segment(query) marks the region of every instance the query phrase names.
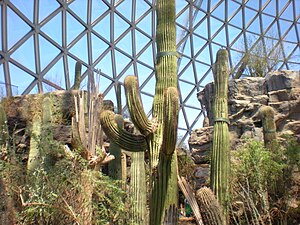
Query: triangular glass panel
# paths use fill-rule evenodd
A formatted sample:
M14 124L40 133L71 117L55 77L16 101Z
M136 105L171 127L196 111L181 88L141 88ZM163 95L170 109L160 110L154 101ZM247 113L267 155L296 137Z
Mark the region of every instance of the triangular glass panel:
M73 1L69 6L70 9L79 17L86 23L87 23L87 0L82 0L78 1ZM99 0L97 3L98 4Z
M180 51L182 51L179 53L187 57L191 57L191 36L188 36L185 40L181 45Z
M146 3L146 1L136 1L136 9L135 14L136 12L136 18L139 18L149 10L150 8L149 4ZM150 22L148 25L148 27L150 23L151 24Z
M278 1L268 1L268 5L264 8L263 12L266 13L270 15L274 15L276 8L276 2Z
M58 13L55 17L48 21L41 29L44 32L53 40L60 45L62 45L62 17L61 13Z
M64 89L66 88L64 74L63 59L61 58L44 76L43 78L59 86ZM46 91L49 92L50 92L55 90L55 88L53 87L49 90Z
M10 0L11 4L12 2L16 7L17 8L31 21L33 21L33 14L34 0L27 0L25 5L24 2L19 0Z
M242 10L240 10L235 14L233 15L235 16L231 15L230 16L229 24L231 24L237 27L242 27L243 25L243 23ZM230 2L232 2L231 0Z
M195 58L201 62L208 63L206 64L211 64L210 55L209 49L208 45L204 48L203 48L202 52Z
M181 94L183 101L185 101L187 97L190 93L191 89L192 91L194 87L194 85L189 84L182 81L179 81L180 88L181 92ZM190 77L190 81L194 80L193 79L193 77Z
M138 58L138 60L143 62L150 66L150 67L154 67L153 55L152 46L150 45Z
M178 24L182 24L180 25L187 27L185 26L189 26L189 20L190 12L190 8L188 7L186 7L184 11L180 11L182 12L178 15L177 16L176 21Z
M67 13L66 19L67 21L66 27L67 31L67 45L69 45L81 32L85 30L85 27L72 16L71 14Z
M88 56L87 39L87 35L85 35L70 49L70 52L76 56L83 61L87 63L89 62L88 60Z
M124 79L127 77L125 76L134 75L134 68L132 64L131 66L130 66L125 70L127 71L122 71L123 73L124 74L120 77L118 77L118 81L124 83Z
M230 18L234 15L232 14L235 14L237 10L240 10L240 4L235 2L236 1L229 1L227 2L228 6L227 9L228 7L228 18Z
M122 50L128 54L131 55L133 54L132 47L133 43L132 42L131 36L131 32L130 32L126 34L126 36L121 39L116 43L116 47L121 50ZM136 37L136 41L135 43L139 41Z
M187 124L186 125L187 115L184 116L183 112L185 112L184 106L179 112L178 127L179 129L183 129L186 130Z
M23 21L19 16L8 7L7 8L7 35L8 49L9 49L19 41L24 35L28 33L31 29L28 25L28 24Z
M228 31L229 41L230 45L234 44L232 43L235 39L241 32L241 30L236 28L237 27L234 27L230 25L228 25Z
M195 28L194 33L195 33L201 37L205 38L206 39L208 35L208 32L207 19L203 21L202 22L195 25L194 30Z
M93 34L91 35L92 41L92 54L93 62L95 62L95 60L109 48L109 45L102 40L98 38L98 37Z
M196 70L198 77L197 83L198 82L202 79L202 78L207 72L210 68L211 67L202 63L195 63Z
M224 20L226 19L225 16L225 2L223 1L220 2L222 3L218 5L216 9L212 12L212 15L215 16L220 19Z
M281 35L285 34L285 33L292 25L292 23L288 21L284 20L279 20L280 25Z
M187 5L185 1L177 1L176 4L176 14L177 16L179 12L180 14L183 10L184 11L188 9Z
M51 4L48 2L44 0L43 0L39 2L39 22L43 21L46 17L47 17L58 8L60 7L59 3L56 1L52 1Z
M225 47L226 45L227 47L227 38L225 33L225 29L223 28L213 39L213 41Z
M247 24L250 26L246 29L249 31L256 33L260 33L260 27L259 18L256 18L251 24Z
M198 111L200 110L196 110L191 108L185 107L185 110L188 116L187 118L188 122L188 123L191 127L192 124L198 116L200 112Z
M194 24L199 22L200 21L206 16L208 15L202 11L198 10L198 8L194 8L194 9L193 13L194 11L193 17L194 15Z
M147 81L146 85L143 83L139 82L141 88L142 85L144 87L140 90L152 96L154 96L155 92L155 87L156 83L155 80L155 76L153 76ZM141 74L139 71L139 77L141 77L142 72Z
M115 51L116 67L116 71L118 76L127 66L132 60L123 54L116 50Z
M183 80L187 80L189 81L193 80L193 77L191 77L193 73L193 70L192 63L190 60L189 62L178 74L179 78Z
M149 69L151 68L146 67L139 63L137 63L137 73L139 74L133 74L137 76L138 76L139 80L139 85L142 86L140 85L145 85L144 83L148 77L152 75L153 71L154 70Z
M151 40L147 37L141 33L137 30L135 32L136 42L134 43L136 46L136 52L139 53Z
M152 18L151 14L149 14L140 21L139 22L138 24L137 22L137 28L138 26L139 30L141 30L148 34L151 38L152 36L152 25L151 27L152 22Z
M99 22L93 26L93 30L95 31L104 38L108 41L110 41L110 16L108 15L106 16Z
M24 71L18 67L11 63L9 63L10 75L11 82L12 86L12 89L15 90L13 94L15 95L22 94L31 83L33 80L34 82L34 77Z
M153 103L153 97L143 94L141 94L141 98L143 105L144 111L147 115L152 109Z
M258 21L259 23L259 19L258 12L247 8L245 10L245 16L246 26L250 23L251 23L251 20L255 17L256 17L254 22L252 22L252 23L259 24ZM258 30L258 26L256 29L256 33Z
M40 54L41 70L42 70L57 56L60 52L60 50L58 49L43 37L40 34L39 36Z
M250 8L258 10L259 8L259 1L255 0L248 0L246 3L247 9L249 7Z
M284 39L287 41L290 41L296 43L300 44L299 43L297 37L297 32L296 34L295 26L293 26L289 31Z
M266 30L274 20L275 18L268 16L264 14L262 14L262 17L263 29Z
M114 83L111 81L107 79L102 79L102 77L101 76L100 92L105 94L104 99L109 100L111 100L114 104L114 106L117 106L116 95L116 93L114 87Z
M180 78L185 71L185 67L186 69L187 67L191 62L191 59L188 58L184 56L183 55L180 59L180 64L178 68L178 75Z
M22 65L26 67L33 72L35 72L35 59L34 48L34 44L33 37L31 37L15 51L13 53L11 56L11 58L12 58L18 62L22 63Z
M280 0L282 1L278 1L279 11L283 11L282 10L286 5L287 4L292 4L292 2L288 0Z
M132 16L132 9L133 3L132 5L132 0L129 0L125 1L121 1L121 3L117 5L116 10L126 18L127 18L129 21Z
M130 27L128 23L121 18L121 17L116 14L114 14L114 26L115 36L115 40L116 40L122 35L123 35L126 30Z
M101 60L95 67L96 68L106 75L110 77L113 77L112 63L111 52L110 50Z
M92 23L99 17L106 12L108 12L109 7L107 5L104 1L92 1Z

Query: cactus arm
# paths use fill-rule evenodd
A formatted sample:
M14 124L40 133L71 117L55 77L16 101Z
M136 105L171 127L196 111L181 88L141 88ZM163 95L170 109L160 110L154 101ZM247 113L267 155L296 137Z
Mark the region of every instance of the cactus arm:
M213 145L211 163L211 187L221 205L223 206L224 212L226 215L227 209L228 178L229 176L229 142L228 119L228 106L227 99L229 70L228 69L228 54L226 50L222 49L218 51L216 63L214 65L215 90L214 111L214 124Z
M154 131L155 128L154 123L151 122L144 111L139 95L138 84L137 78L134 76L127 76L124 82L125 86L125 90L127 102L131 118L133 122L141 133L146 136Z
M171 87L165 91L164 98L164 104L165 108L164 109L165 113L163 129L163 133L162 152L163 150L166 155L172 155L174 152L176 147L177 139L178 116L178 93L177 88Z
M78 60L75 65L75 76L74 85L73 89L75 90L79 90L80 89L81 77L81 73L82 65Z
M104 131L108 137L112 140L123 149L134 152L145 151L147 148L147 144L144 136L142 135L135 135L128 132L119 126L115 120L115 115L112 111L104 110L100 115L100 122Z

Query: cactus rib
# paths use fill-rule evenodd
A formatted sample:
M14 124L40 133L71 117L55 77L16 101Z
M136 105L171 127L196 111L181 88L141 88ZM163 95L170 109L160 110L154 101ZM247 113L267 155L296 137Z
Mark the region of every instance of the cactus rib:
M162 151L164 151L166 155L172 155L175 150L177 139L178 116L178 93L177 88L173 87L168 87L164 94L164 103L165 109L164 107L165 115L163 129L163 134Z

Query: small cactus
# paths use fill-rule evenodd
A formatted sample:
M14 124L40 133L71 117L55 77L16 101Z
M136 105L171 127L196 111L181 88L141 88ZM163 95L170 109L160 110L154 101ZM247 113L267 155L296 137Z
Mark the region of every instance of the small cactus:
M273 108L269 106L261 106L259 110L259 115L262 121L263 130L264 140L265 147L272 150L272 142L276 140L276 126L274 117L275 113Z
M219 225L226 224L225 219L223 215L223 211L221 206L220 205L211 189L206 187L203 187L197 191L196 196L200 209L203 221L205 225Z

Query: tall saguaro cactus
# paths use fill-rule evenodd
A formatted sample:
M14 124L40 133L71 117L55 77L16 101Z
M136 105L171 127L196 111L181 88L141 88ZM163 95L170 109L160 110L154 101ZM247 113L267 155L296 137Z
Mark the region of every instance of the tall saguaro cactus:
M222 49L218 51L216 61L213 67L215 91L214 102L213 104L214 122L213 145L211 163L211 188L215 194L218 200L223 207L225 213L226 215L227 208L226 204L227 200L228 187L229 167L229 139L228 122L229 124L228 115L228 79L229 75L228 64L228 54L226 50Z
M156 86L153 107L152 120L148 119L146 114L143 109L139 95L138 82L136 76L128 76L124 81L127 102L131 118L136 127L140 131L140 135L130 134L115 123L113 113L107 111L101 112L101 123L106 134L111 139L122 148L126 150L135 152L149 150L150 156L150 164L152 175L150 210L150 225L160 225L164 219L164 212L169 211L170 207L177 207L177 195L178 191L177 182L177 159L175 150L177 137L178 113L177 66L176 39L175 18L175 0L157 0L157 32L156 36L157 42L156 77Z

